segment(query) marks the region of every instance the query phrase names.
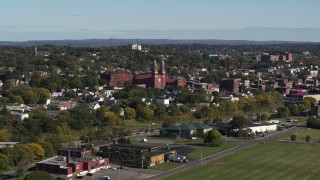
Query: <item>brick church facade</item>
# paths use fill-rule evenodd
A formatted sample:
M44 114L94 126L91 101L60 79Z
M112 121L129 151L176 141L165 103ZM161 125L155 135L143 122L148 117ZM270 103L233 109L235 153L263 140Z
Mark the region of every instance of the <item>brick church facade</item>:
M135 84L139 86L147 88L164 89L167 85L174 86L178 86L185 87L186 85L186 80L182 78L168 78L166 73L164 60L163 62L162 60L160 67L160 71L156 61L155 60L153 65L152 72L153 73L145 74L140 74L133 76L130 71L119 69L111 71L109 71L102 75L102 78L107 80L108 82L108 86L113 87L118 87L122 86L126 84Z

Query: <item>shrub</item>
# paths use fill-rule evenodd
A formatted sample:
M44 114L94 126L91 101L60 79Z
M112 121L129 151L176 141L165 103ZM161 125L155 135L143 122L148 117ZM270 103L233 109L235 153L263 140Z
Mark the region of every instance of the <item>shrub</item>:
M309 135L307 135L305 140L307 141L305 142L310 142L311 138Z
M290 136L291 140L292 141L296 141L296 135L294 134Z

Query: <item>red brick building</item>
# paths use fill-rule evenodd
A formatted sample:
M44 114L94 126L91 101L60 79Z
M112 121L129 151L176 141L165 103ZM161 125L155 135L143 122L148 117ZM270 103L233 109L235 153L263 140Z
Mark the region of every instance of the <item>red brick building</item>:
M120 87L127 83L127 84L131 84L133 79L133 76L129 70L120 69L116 69L116 70L109 71L105 74L105 78L108 82L108 86L115 87Z
M39 169L47 172L50 173L66 175L69 177L73 175L73 173L77 173L83 171L89 171L93 169L102 168L107 168L105 167L109 165L109 159L107 158L103 158L99 156L91 156L86 154L91 154L91 151L78 151L74 151L74 149L69 150L71 151L67 151L67 155L65 150L59 150L59 152L63 155L54 157L37 163L36 166ZM73 153L70 152L72 151Z
M220 92L222 91L226 91L231 92L236 95L238 95L240 90L240 80L238 79L226 79L224 80L223 80L219 83L220 87Z
M287 62L291 62L293 61L293 57L292 53L285 52L281 52L279 53L266 53L261 56L261 60L265 62L269 62L272 61L270 62L280 61Z

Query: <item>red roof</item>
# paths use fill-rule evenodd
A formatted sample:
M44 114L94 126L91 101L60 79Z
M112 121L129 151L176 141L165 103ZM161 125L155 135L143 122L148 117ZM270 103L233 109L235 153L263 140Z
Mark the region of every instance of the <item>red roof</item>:
M140 74L134 77L136 78L133 79L145 79L152 78L152 74Z

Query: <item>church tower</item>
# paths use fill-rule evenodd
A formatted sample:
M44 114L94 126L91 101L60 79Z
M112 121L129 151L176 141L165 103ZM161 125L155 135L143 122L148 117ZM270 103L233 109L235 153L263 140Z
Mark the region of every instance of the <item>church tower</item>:
M164 60L162 60L161 67L161 89L164 89L166 85L166 73Z
M162 89L164 88L163 83L163 77L162 72L163 74L162 70L160 74L158 72L158 66L156 61L155 59L152 73L152 88L161 89ZM162 69L162 64L161 67Z

